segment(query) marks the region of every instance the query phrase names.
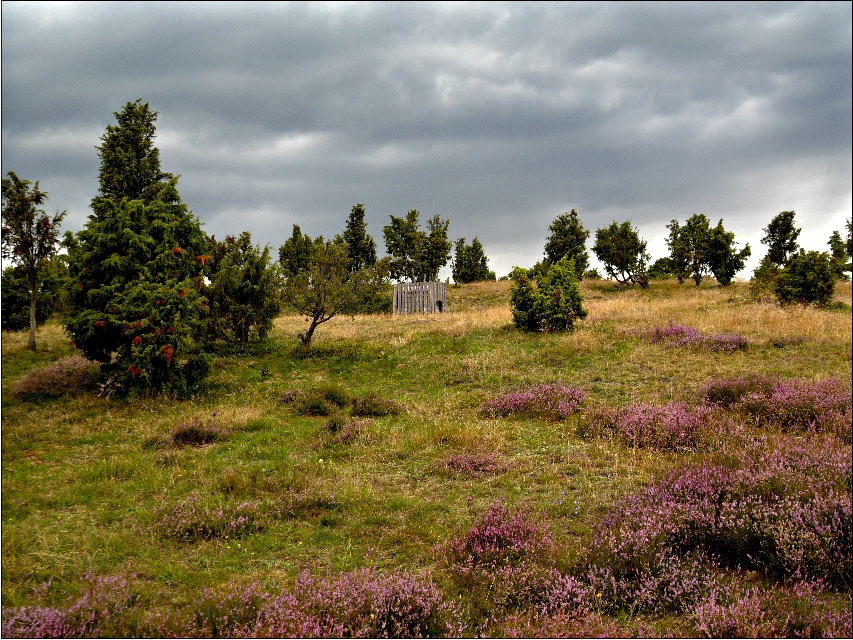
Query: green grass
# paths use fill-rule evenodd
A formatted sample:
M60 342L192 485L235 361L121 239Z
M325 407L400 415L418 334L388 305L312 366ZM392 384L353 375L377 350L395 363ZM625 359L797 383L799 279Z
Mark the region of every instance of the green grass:
M162 397L102 400L90 394L38 402L21 402L12 395L13 384L29 370L75 353L61 327L51 321L37 332L38 352L27 352L23 333L2 336L2 605L11 607L34 602L34 588L51 578L59 591L73 592L82 576L135 573L154 582L176 602L187 601L202 588L250 580L289 582L305 564L344 570L376 563L380 568L435 569L436 548L496 499L542 512L556 540L570 556L588 542L592 525L620 497L685 460L684 456L626 448L615 442L577 439L573 420L553 424L534 419L486 419L476 416L481 401L522 383L561 381L586 388L589 402L619 404L692 399L709 379L756 372L809 379L851 379L851 314L747 303L744 283L726 289L653 282L649 290L616 292L609 282L583 282L589 316L572 334L528 336L511 327L507 282L448 287L448 313L434 316L338 318L319 328L310 357L295 351L301 318L280 317L268 345L248 355L217 355L203 390L189 401ZM215 540L184 544L152 534L158 510L194 494L222 505L292 496L296 506L258 533L237 541ZM323 427L326 418L300 416L296 407L278 401L285 389L311 390L331 383L343 387L353 399L372 392L407 406L402 415L374 419L354 442L335 442ZM729 355L687 349L671 350L645 342L639 332L671 319L710 332L739 332L752 342L750 350ZM493 453L505 464L505 472L475 479L441 472L444 459L463 450ZM198 447L178 447L161 443L180 422L210 420L232 432L225 440ZM838 300L850 304L850 284L839 286ZM778 348L772 339L804 337Z

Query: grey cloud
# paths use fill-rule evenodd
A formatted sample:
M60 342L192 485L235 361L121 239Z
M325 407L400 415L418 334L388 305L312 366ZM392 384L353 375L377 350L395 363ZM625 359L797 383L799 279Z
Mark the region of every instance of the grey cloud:
M725 221L755 247L763 225L800 193L802 226L840 226L848 213L851 188L851 9L845 3L662 4L393 4L311 5L85 4L56 9L52 20L40 5L3 3L3 168L41 181L58 207L73 209L66 226L81 226L96 185L97 158L92 147L123 103L141 96L157 111L163 169L180 174L183 198L217 235L250 229L259 241L281 244L295 222L311 235L338 233L352 203L367 204L369 229L379 241L388 214L401 215L411 207L450 218L453 236L479 237L500 259L499 272L509 271L511 255L538 260L550 220L574 206L592 231L618 215L657 235L667 220L701 211Z

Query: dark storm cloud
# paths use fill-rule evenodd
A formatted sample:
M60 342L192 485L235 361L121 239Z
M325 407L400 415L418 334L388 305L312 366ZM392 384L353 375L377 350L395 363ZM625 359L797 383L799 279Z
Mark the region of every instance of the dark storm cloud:
M365 202L370 230L382 246L381 226L411 208L451 218L451 236L480 237L498 272L539 259L551 219L574 206L589 229L631 218L649 240L654 257L663 254L664 223L702 211L756 246L770 216L795 207L808 247L823 249L830 230L841 227L851 208L851 11L849 3L795 4L387 4L93 4L44 6L3 2L3 170L41 181L55 207L70 209L66 227L80 228L97 185L96 145L114 110L140 96L160 113L157 142L164 170L182 174L181 196L214 234L251 230L256 241L279 246L295 222L311 235L339 233L352 203Z

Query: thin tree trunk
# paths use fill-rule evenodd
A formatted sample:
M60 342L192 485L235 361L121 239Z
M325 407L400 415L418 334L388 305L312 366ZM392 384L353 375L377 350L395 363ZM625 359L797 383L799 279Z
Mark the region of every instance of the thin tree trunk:
M308 349L314 332L316 328L320 323L314 317L309 328L304 335L301 336L302 340L302 346L304 349Z
M35 338L36 332L36 309L37 301L35 293L31 293L30 308L30 329L27 347L32 351L36 351L36 342Z

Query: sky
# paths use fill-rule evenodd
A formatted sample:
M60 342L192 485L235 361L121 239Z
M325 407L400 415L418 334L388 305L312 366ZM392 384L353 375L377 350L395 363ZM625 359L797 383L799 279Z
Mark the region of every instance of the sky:
M598 228L629 219L646 241L653 260L666 254L667 222L700 213L734 231L740 247L749 242L754 253L741 277L748 278L765 252L762 230L778 212L795 209L803 248L826 251L828 237L851 217L851 66L851 3L376 3L2 3L2 170L36 182L49 194L48 211L68 210L62 228L78 231L85 225L98 185L98 144L115 111L139 97L158 113L156 140L163 170L180 175L179 194L208 232L220 238L250 230L254 242L277 250L296 225L312 236L342 233L352 205L365 204L368 231L384 254L382 227L411 209L420 210L422 225L435 214L450 221L449 238L479 238L497 276L541 260L550 222L573 207L590 233L589 249Z

